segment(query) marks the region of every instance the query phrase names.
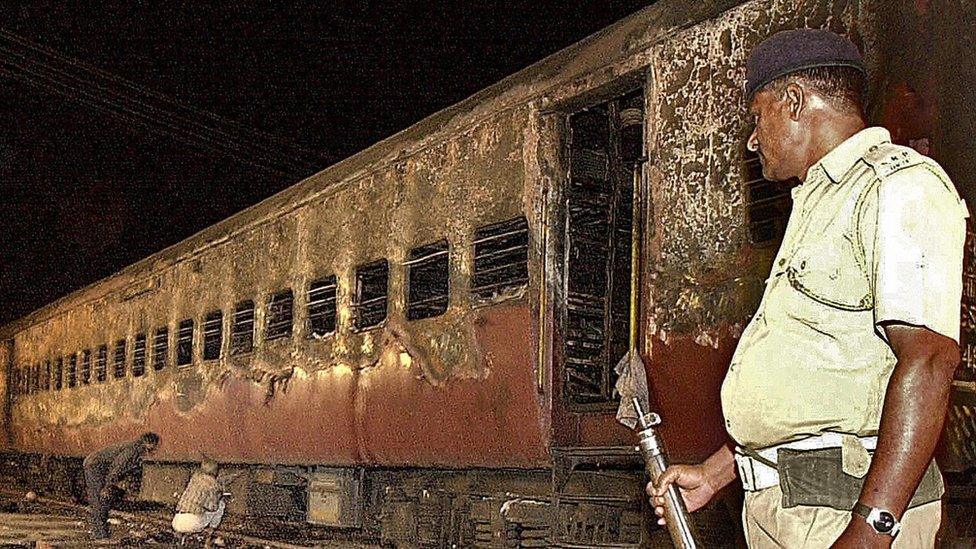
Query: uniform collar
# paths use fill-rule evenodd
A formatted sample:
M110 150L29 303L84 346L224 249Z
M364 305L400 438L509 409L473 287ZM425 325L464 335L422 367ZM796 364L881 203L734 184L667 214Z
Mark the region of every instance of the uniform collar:
M809 169L807 175L808 179L815 169L821 169L832 182L836 183L842 180L849 170L874 146L892 141L888 129L880 127L870 127L862 130L847 139L831 151Z

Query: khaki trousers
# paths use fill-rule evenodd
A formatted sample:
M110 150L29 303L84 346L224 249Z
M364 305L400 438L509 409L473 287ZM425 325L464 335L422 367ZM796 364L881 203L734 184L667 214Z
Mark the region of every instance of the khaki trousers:
M743 514L744 533L750 549L782 548L795 549L829 548L846 528L852 516L850 512L839 511L829 507L813 506L799 506L788 509L781 508L782 493L779 485L755 492L746 492ZM895 549L930 549L934 547L941 520L941 502L937 501L910 509L904 515L901 521L902 527L892 546Z

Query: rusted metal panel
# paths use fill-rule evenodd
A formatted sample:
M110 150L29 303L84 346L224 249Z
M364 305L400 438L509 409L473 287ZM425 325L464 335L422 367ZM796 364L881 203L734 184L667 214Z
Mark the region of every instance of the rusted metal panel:
M480 349L485 362L483 375L436 385L427 376L444 365L421 368L418 347L392 351L394 343L387 345L374 364L361 368L338 366L309 373L297 368L279 394L267 401L266 387L234 377L212 382L191 369L173 374L169 383L151 379L148 387L162 386L141 418L124 409L130 397L110 422L83 422L71 429L31 429L22 424L16 432L17 446L26 451L43 453L58 449L59 453L79 455L106 443L134 436L148 428L160 434L163 442L154 460L199 460L201 451L220 461L259 463L307 463L442 466L483 466L538 467L547 464L547 438L531 365L534 354L529 331L530 311L516 304L476 310L473 345ZM121 397L135 392L130 379L127 390L117 389ZM183 411L183 400L195 402Z

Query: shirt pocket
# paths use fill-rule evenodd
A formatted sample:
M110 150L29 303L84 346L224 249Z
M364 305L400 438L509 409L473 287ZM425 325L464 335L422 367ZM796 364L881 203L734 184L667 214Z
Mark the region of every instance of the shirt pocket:
M786 270L785 276L793 289L820 304L831 308L851 312L872 310L874 305L867 268L862 254L857 253L853 239L845 235L841 235L833 239L816 241L802 247L795 255Z

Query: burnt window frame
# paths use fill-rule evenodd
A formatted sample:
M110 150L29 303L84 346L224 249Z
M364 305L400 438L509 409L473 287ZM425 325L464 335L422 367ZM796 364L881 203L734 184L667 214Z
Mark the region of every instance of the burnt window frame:
M265 304L264 341L267 342L290 338L294 335L295 312L294 292L290 287L268 294Z
M52 389L55 391L59 391L63 389L63 357L59 356L54 361L52 373Z
M165 369L169 363L170 357L170 343L169 339L170 335L169 325L156 327L152 332L153 336L151 350L152 357L151 360L151 368L157 372Z
M103 383L107 382L109 377L108 373L108 357L109 351L107 342L97 347L97 353L94 368L96 383Z
M235 303L231 321L230 338L230 347L229 352L230 356L245 356L251 354L254 350L256 323L256 305L254 300L246 299ZM249 325L249 329L245 330L240 328L243 325ZM246 341L246 345L242 344Z
M93 369L92 352L90 348L87 348L81 351L82 358L79 367L79 379L80 385L84 385L86 386L91 384Z
M453 249L447 237L410 249L404 264L406 269L405 313L408 321L420 320L437 317L446 313L450 307L451 287L451 261ZM431 277L439 287L432 289L428 287L421 289L416 288L418 281L414 280L415 273L418 277L429 271L434 271ZM419 292L430 292L426 295L415 295L415 290ZM443 289L439 286L442 281Z
M523 297L529 285L529 259L532 247L532 236L527 218L522 214L502 220L490 222L475 228L472 240L472 265L469 288L472 306L477 307L487 306ZM487 277L487 273L514 268L519 270L520 277L487 284L479 284L479 277ZM519 255L517 261L507 263L497 266L489 266L491 257L517 252L524 248L524 257ZM504 243L504 239L520 238L524 233L525 243L512 246ZM492 246L496 240L503 240L501 249L493 249Z
M209 361L220 360L223 355L223 349L224 331L223 327L224 319L223 311L220 309L215 309L205 314L201 326L202 337L201 354L202 361ZM214 348L213 325L216 322L216 356L212 352Z
M139 332L134 336L132 348L132 363L130 369L133 377L142 377L146 372L147 361L149 349L148 348L148 337L146 332ZM141 350L140 348L141 341Z
M309 282L306 288L306 326L308 339L316 339L323 338L336 333L339 327L338 304L338 277L334 274L323 276ZM327 292L331 287L331 294L323 299L316 299L318 293ZM323 326L317 326L318 319L325 319Z
M40 385L42 391L50 391L52 386L52 364L50 359L46 359L42 364L41 369L41 381Z
M634 204L635 185L645 185L641 171L647 153L645 89L636 81L622 93L612 90L584 106L572 105L562 112L561 138L568 177L560 188L559 203L564 206L556 221L559 237L557 247L560 258L558 265L564 298L558 305L555 328L561 336L553 367L559 371L561 403L574 413L606 413L619 405L613 391L617 377L614 370L619 358L629 351L631 278L635 269L641 269L641 257L636 265L632 264L632 236L636 231L640 239L640 223L645 221L645 201ZM604 249L596 264L602 278L577 275L575 290L571 272L593 261L572 252L589 250L588 237L599 236ZM601 206L610 217L601 224L596 215ZM571 350L573 332L582 339ZM593 355L586 358L573 354L584 351ZM579 130L591 130L597 133L576 135ZM598 235L594 228L602 226L607 229ZM599 291L591 292L587 285L595 284ZM583 382L592 384L585 391L582 386ZM573 120L580 115L580 126ZM575 194L578 202L571 204ZM585 366L592 371L579 370Z
M22 392L22 376L20 367L11 365L10 372L9 391L14 396L20 396Z
M382 327L389 318L390 300L390 263L388 259L384 258L357 265L353 274L354 291L352 297L352 332L364 332ZM367 284L366 275L374 276L379 269L384 270L385 281L383 294L379 297L369 297L364 299L363 293ZM366 319L371 323L366 324L363 318L363 311L366 305L382 302L383 315L376 320ZM376 307L377 312L380 307Z
M128 373L128 345L127 338L119 338L113 346L112 359L112 379L124 379Z
M175 364L177 368L185 368L192 367L194 363L194 337L196 329L196 324L193 318L185 318L178 323L175 333Z
M77 386L77 378L78 360L77 353L71 353L68 357L66 364L65 371L66 382L65 385L68 389L72 389Z

